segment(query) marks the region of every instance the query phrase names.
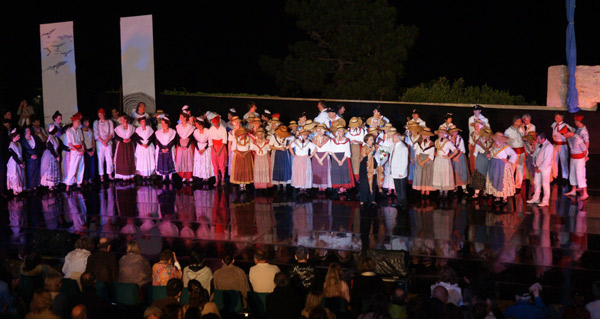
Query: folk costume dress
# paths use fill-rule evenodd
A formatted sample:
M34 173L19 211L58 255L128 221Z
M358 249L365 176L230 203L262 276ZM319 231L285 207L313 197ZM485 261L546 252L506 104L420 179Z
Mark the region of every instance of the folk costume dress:
M37 188L40 184L40 176L41 162L43 151L42 142L36 135L31 135L29 140L24 136L19 140L22 144L23 150L23 157L26 163L27 189L32 189ZM38 157L35 159L32 157L34 156Z
M261 143L257 140L252 143L251 148L255 155L254 162L254 189L265 189L272 186L271 176L272 178L272 171L269 141L265 139Z
M313 187L318 188L328 188L332 187L331 178L331 161L329 155L329 151L330 139L326 135L318 136L318 135L313 138L313 142L315 146L315 154L312 158Z
M378 165L383 168L383 176L378 176L380 181L382 180L381 188L391 190L395 190L394 181L392 177L390 165L389 156L384 160L379 162ZM380 149L385 151L391 154L394 144L393 140L391 136L384 132L382 134L378 144Z
M471 187L476 190L480 190L481 191L486 189L486 178L490 161L489 157L491 145L490 142L492 141L479 137L473 147L473 154L475 158L475 167L473 173L471 177Z
M170 127L166 133L163 129L160 129L155 132L156 154L156 164L157 162L156 170L158 174L163 176L167 176L176 172L175 167L173 149L175 145L177 132Z
M420 135L417 134L413 135L412 132L407 130L406 137L405 135L404 142L409 150L409 155L410 159L409 162L408 181L414 181L414 172L418 164L416 160L417 155L416 154L416 148L418 147Z
M509 197L515 195L515 182L513 172L513 165L517 159L517 154L508 144L504 143L499 146L495 143L494 144L490 151L491 156L486 183L486 193L498 197ZM508 160L508 163L504 163L503 159Z
M361 203L375 202L378 190L377 173L377 162L374 157L378 146L369 147L367 144L363 144L361 151L361 160L359 170L359 194Z
M25 180L26 176L24 168L19 165L25 163L23 157L23 151L22 147L20 143L11 141L8 149L9 155L9 159L7 165L7 189L12 190L16 193L21 193L25 187L26 182Z
M63 136L65 137L67 142L66 145L69 145L68 159L68 163L65 175L64 183L69 187L75 183L79 185L83 182L84 170L84 155L79 153L83 148L84 138L81 130L76 128L70 127Z
M337 189L342 188L349 189L355 186L351 160L351 147L350 140L346 138L340 141L336 138L331 140L330 139L329 152L333 155L334 153L337 158L342 160L343 164L340 166L332 157L331 164L331 178L332 188Z
M275 185L286 185L291 183L292 171L292 160L291 155L288 150L288 146L291 144L291 140L286 137L279 137L275 134L270 136L269 146L272 152L271 156L272 158L272 183Z
M155 138L154 135L154 130L147 124L144 130L141 125L135 129L135 143L136 141L135 156L136 168L137 174L143 177L150 177L156 172L156 160L155 156L156 150L154 143Z
M208 129L204 128L201 133L197 128L193 133L193 136L196 142L196 147L194 151L194 159L193 176L204 180L208 179L214 175L211 159L211 150L208 146L208 141L209 137L208 133Z
M366 133L364 129L359 127L357 128L350 128L346 135L346 136L350 141L351 158L352 168L354 175L356 181L359 177L359 170L361 159L361 149Z
M235 136L234 142L232 144L232 151L233 155L232 164L232 168L231 183L243 185L254 183L254 162L251 150L252 139L246 134L239 136Z
M60 183L60 158L61 152L70 149L64 145L61 140L54 135L49 135L46 144L46 149L42 156L40 174L41 178L40 183L42 186L53 187Z
M178 141L176 149L175 168L179 176L184 180L192 178L194 159L194 149L192 141L192 136L195 129L193 125L188 123L184 125L180 123L176 126L176 130L178 135Z
M452 165L454 170L455 178L455 186L463 186L468 184L468 171L465 144L463 138L458 134L452 141L455 148L461 152L458 156L458 161L452 161Z
M135 157L134 142L131 140L135 131L135 127L129 123L126 128L122 125L120 125L114 130L115 134L115 139L117 142L114 158L115 170L115 178L122 179L130 179L134 177L136 172L135 163ZM129 142L125 142L125 140L129 140Z
M92 128L88 128L87 131L82 129L82 133L84 138L84 146L85 150L84 157L85 166L84 175L84 181L92 181L96 175L97 157L94 134ZM91 152L93 152L93 155L90 155Z
M296 139L291 145L295 155L293 163L292 176L291 184L294 188L303 189L308 189L312 188L313 180L312 165L310 156L315 150L315 145L309 140Z
M435 143L436 151L436 156L433 167L433 176L432 187L437 190L446 191L454 190L455 186L455 179L453 167L451 161L452 161L448 156L456 150L455 146L450 141L445 138L437 139Z
M428 142L424 140L419 143L416 143L415 153L416 157L415 164L415 168L412 185L413 189L423 191L430 191L434 189L432 185L433 181L433 170L436 148L434 143L430 141ZM419 162L424 163L422 167Z

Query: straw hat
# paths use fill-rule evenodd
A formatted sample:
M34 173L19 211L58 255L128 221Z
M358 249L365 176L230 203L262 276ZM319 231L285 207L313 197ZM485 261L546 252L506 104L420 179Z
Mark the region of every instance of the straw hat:
M317 126L317 123L316 123L311 120L307 120L304 125L303 128L305 130L311 131L312 130Z
M486 126L481 129L479 134L484 137L490 138L493 134L493 131L488 127Z
M297 128L299 126L296 121L290 121L289 125L287 126L290 128Z
M448 134L448 131L445 129L439 129L434 132L436 136L437 135L440 133L443 133Z
M451 126L448 131L448 133L461 132L463 131L461 129L456 127L457 126Z
M323 129L325 131L329 131L329 129L324 125L326 124L320 123L316 125L314 129L315 132L318 129Z
M431 131L431 129L427 127L423 128L422 129L419 133L424 136L432 136L436 135Z
M311 134L310 130L303 129L301 130L297 133L297 135L298 137L303 135L307 135L307 136Z
M386 133L390 135L392 135L392 134L397 132L397 129L393 127L391 127Z
M477 119L475 119L473 123L470 124L470 126L476 126L474 125L479 124L483 126L484 126L484 124L481 120Z
M235 123L233 122L239 121L241 122L242 120L238 117L240 116L233 116L231 120L231 123Z
M379 121L379 125L377 126L379 126L384 123L386 122L380 118L377 118L373 116L371 117L370 117L366 120L366 124L369 126L372 126L372 121L375 119Z
M343 126L332 126L332 130L331 131L335 133L337 133L337 131L342 130L344 131L344 134L347 133L347 129Z
M237 137L243 136L248 134L248 130L246 128L242 127L236 130L235 131L234 135Z
M536 132L535 132L531 131L533 132L528 132L528 134L523 137L523 139L529 142L536 140L537 136Z
M337 127L339 126L346 127L346 121L342 118L340 118L332 122L331 127Z
M291 134L288 129L285 125L282 125L278 126L274 133L275 133L276 136L280 138L286 138L290 136L291 136Z
M255 135L261 134L261 133L265 135L266 135L266 130L264 128L260 127L255 131Z
M372 134L376 136L380 133L379 129L375 127L372 127L368 129L368 134Z
M386 133L392 128L393 128L392 124L390 123L386 123L383 128L383 131L387 132Z
M509 138L505 136L502 132L496 132L495 134L491 136L492 139L497 142L504 143L507 141L508 141Z
M354 128L361 127L362 125L362 119L358 117L352 117L349 122L349 126L350 128Z

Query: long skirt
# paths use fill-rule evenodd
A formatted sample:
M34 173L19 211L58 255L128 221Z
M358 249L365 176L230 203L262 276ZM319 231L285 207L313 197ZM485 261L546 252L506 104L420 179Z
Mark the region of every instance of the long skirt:
M143 177L149 177L154 174L156 169L155 154L155 145L151 144L146 148L138 144L135 151L136 165L137 174Z
M26 160L26 167L27 185L27 189L32 189L36 188L41 185L40 184L40 174L41 158L38 157L37 159L31 159L31 158Z
M455 186L454 179L454 174L452 165L450 159L443 156L437 156L434 161L433 168L433 176L432 187L437 190L443 191L447 191L454 190Z
M317 152L312 159L312 171L313 187L318 188L331 188L331 179L330 160L329 156L325 156L324 161L323 159L323 164L320 164L316 157L322 158L325 152Z
M41 178L40 182L42 186L53 187L60 183L60 172L59 163L49 150L45 150L42 156L41 167L40 172L41 170Z
M384 188L390 190L395 190L395 186L394 181L391 174L391 168L389 160L384 164L384 176L382 188Z
M416 160L416 153L414 149L415 148L410 148L411 154L410 153L411 160L409 160L408 177L408 181L414 181L414 172L417 165L418 167L418 164Z
M468 170L466 160L466 156L462 153L458 158L458 162L454 161L452 161L455 177L455 184L456 186L460 186L467 185L468 183Z
M234 151L232 169L233 174L231 177L231 183L238 184L248 184L253 183L254 173L254 164L252 155L252 151L239 152L241 151Z
M351 144L351 154L352 170L356 179L358 179L359 175L359 170L361 157L360 155L361 149L361 145L359 144Z
M183 148L177 145L176 151L175 168L180 177L185 178L191 178L192 176L194 160L193 161L194 153L194 149L191 147Z
M334 159L331 164L331 180L332 188L336 189L341 188L345 188L347 189L355 187L354 178L350 159L345 159L342 166L339 166L337 162ZM344 153L335 153L336 157L340 158L344 158Z
M312 188L312 168L311 161L308 155L302 156L295 156L293 163L292 176L291 185L295 188L304 189L308 189Z
M433 180L433 166L434 162L430 160L425 163L422 168L418 163L415 164L415 168L412 186L414 190L429 191L433 190L432 184ZM429 156L426 154L419 154L420 161L425 161Z
M489 159L485 155L480 153L476 158L475 163L475 168L473 173L471 177L471 187L476 190L486 190L486 178L488 170L489 163Z
M359 197L361 203L368 203L375 202L378 189L377 181L378 179L377 175L372 175L372 188L369 182L367 165L368 159L366 155L360 163L359 170L360 181L359 179Z
M115 169L115 178L120 179L129 179L135 177L135 163L134 146L132 142L126 143L119 141L118 140L114 157Z
M509 197L515 195L515 184L512 164L506 164L500 159L493 158L490 162L489 168L486 181L486 193L498 197Z
M156 151L158 152L157 159L157 173L164 176L175 173L175 166L173 158L172 150L170 150L166 153L164 153L159 149Z
M529 154L527 154L525 160L526 171L526 175L525 178L529 180L533 185L533 181L535 173L535 166L533 156Z
M212 167L211 154L211 148L206 148L204 153L200 154L196 148L194 153L194 157L193 176L202 179L207 179L215 175Z
M274 150L272 153L272 183L275 185L285 185L290 184L292 175L292 167L291 156L287 150Z
M271 169L271 157L267 154L262 155L257 155L254 160L254 185L255 189L264 189L268 188L272 186L271 178L272 174ZM293 175L292 178L293 181Z
M23 168L12 158L10 158L7 164L7 189L12 190L18 193L22 192L25 186L25 172Z

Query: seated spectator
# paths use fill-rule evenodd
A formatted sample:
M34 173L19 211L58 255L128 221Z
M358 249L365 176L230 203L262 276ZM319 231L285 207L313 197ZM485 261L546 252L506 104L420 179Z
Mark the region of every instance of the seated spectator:
M325 277L325 282L323 288L323 294L325 298L335 298L337 297L345 299L348 302L350 302L350 297L348 285L346 283L342 278L342 273L341 266L337 263L330 263L327 273Z
M167 305L166 305L164 311L163 309L163 314L160 319L183 319L183 316L182 305L178 303L172 303Z
M191 264L183 269L183 279L184 287L188 287L188 282L191 280L197 280L207 291L210 296L211 292L211 283L213 278L213 274L211 269L204 264L205 254L202 250L198 249L194 249L191 253Z
M562 315L561 319L587 319L591 318L591 314L585 307L585 298L581 292L577 291L573 291L571 295L571 304L570 304L563 308Z
M181 279L182 276L181 267L177 260L176 255L172 250L166 249L161 252L160 257L160 261L152 266L152 286L166 286L170 279Z
M94 252L88 257L86 271L91 272L95 275L96 280L102 281L108 285L110 285L118 279L118 264L116 258L110 254L111 244L109 239L104 237L99 240L98 250Z
M86 307L89 319L102 318L110 318L113 314L113 310L111 304L106 300L100 297L96 293L96 285L97 281L94 274L86 271L81 275L80 280L82 288L82 292L81 296L82 304Z
M595 299L595 300L591 302L586 305L586 309L588 310L591 315L591 319L600 319L600 281L595 281L592 285L592 292Z
M51 297L50 292L44 289L39 289L34 293L30 308L30 312L25 315L25 319L60 319L60 317L52 312L51 308L52 306L52 301Z
M81 304L74 306L71 312L71 318L74 319L87 319L87 310L85 306L86 305ZM66 318L68 317L64 317L62 318Z
M457 276L454 270L450 267L445 267L440 274L441 280L431 286L431 290L432 294L435 287L440 286L444 287L448 292L449 297L448 302L452 303L458 306L462 306L462 293L461 289L458 285L458 281Z
M127 243L126 251L126 255L120 258L119 263L119 274L118 281L122 283L134 283L141 287L152 282L152 269L147 259L141 255L142 253L138 243L134 240Z
M163 313L161 309L157 307L153 306L149 306L144 312L144 319L160 319Z
M75 243L75 249L67 254L65 257L65 261L63 265L62 270L65 278L70 278L79 281L79 278L83 272L85 272L87 266L87 262L93 248L93 242L89 237L85 236L80 236Z
M50 293L52 301L52 307L51 309L53 313L63 318L67 318L69 314L69 310L72 308L69 305L69 301L66 296L59 292L62 286L62 281L63 277L57 274L53 274L46 277L44 283L44 288Z
M507 308L504 314L508 318L523 319L527 318L531 319L542 318L546 318L546 308L540 296L539 296L541 285L538 284L540 283L536 283L530 287L529 290L520 295L515 295L516 299L516 303L513 305ZM534 297L533 304L531 301L531 296L530 291Z
M305 318L305 319L309 318L310 314L313 309L322 307L323 295L320 290L312 290L307 294L304 308L301 312L301 318ZM324 308L327 313L328 318L334 318L335 316L328 308Z
M164 313L166 310L166 306L172 304L176 304L180 305L179 300L183 288L183 284L181 280L176 278L171 278L168 282L166 286L166 291L167 297L154 301L151 305L161 309Z
M42 259L40 254L34 251L26 255L26 256L20 268L20 274L26 276L41 276L44 278L51 274L59 274L61 273L48 265L42 263Z
M425 317L428 319L433 319L442 318L444 310L444 306L448 301L448 293L447 289L442 286L437 286L433 289L433 293L426 306L425 311Z
M246 273L240 268L234 265L235 260L230 254L226 253L222 258L222 262L223 264L221 268L215 271L213 281L215 289L224 290L236 290L241 292L244 301L244 305L246 304L247 292L250 290Z
M370 301L373 295L379 292L385 291L385 289L381 277L375 273L376 264L372 258L368 257L362 257L358 264L357 269L358 276L354 278L351 294L354 299L360 304L364 301Z
M290 279L293 285L298 288L305 293L317 288L317 277L316 273L315 268L308 263L309 258L309 254L307 249L303 246L298 246L295 253L295 257L297 264L291 269L290 274Z
M303 295L299 294L295 288L290 283L289 277L284 272L280 272L275 275L274 280L275 288L273 292L266 296L266 312L268 317L281 319L292 318L298 318L303 308L304 304Z
M190 280L188 284L189 298L189 303L183 307L183 311L186 316L189 309L198 309L200 315L204 315L210 313L220 315L217 305L213 302L211 302L208 292L204 288L199 281L195 280Z
M370 301L369 308L368 312L358 316L358 319L392 319L389 311L387 297L383 293L379 292L373 294Z
M258 293L272 293L275 287L274 279L276 274L280 272L279 266L269 264L266 260L266 256L265 252L261 250L257 250L254 254L254 261L256 265L250 268L249 273L249 279L252 286L253 290Z

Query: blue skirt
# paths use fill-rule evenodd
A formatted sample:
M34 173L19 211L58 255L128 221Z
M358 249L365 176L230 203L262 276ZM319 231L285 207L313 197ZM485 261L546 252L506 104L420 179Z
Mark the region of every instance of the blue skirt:
M165 153L159 150L157 162L157 172L161 175L165 176L176 172L173 157L172 151L170 150L169 152Z
M287 184L291 182L292 172L292 166L290 154L286 149L285 151L279 150L274 150L273 157L273 177L272 179L273 183L282 184Z
M490 182L493 187L500 192L502 192L504 187L504 175L505 163L501 159L493 158L490 161L489 168L487 174L487 178Z
M476 158L476 164L475 162L476 170L484 176L486 176L488 171L490 161L487 157L486 154L480 153Z

